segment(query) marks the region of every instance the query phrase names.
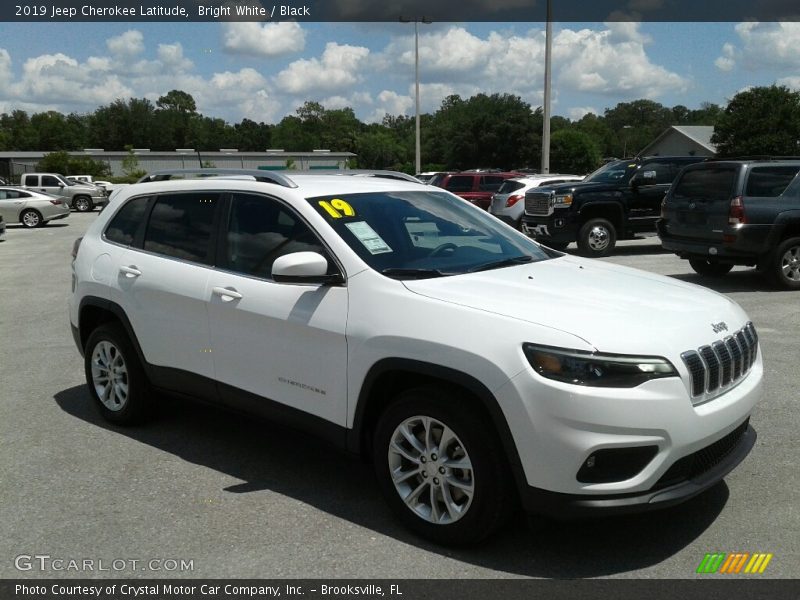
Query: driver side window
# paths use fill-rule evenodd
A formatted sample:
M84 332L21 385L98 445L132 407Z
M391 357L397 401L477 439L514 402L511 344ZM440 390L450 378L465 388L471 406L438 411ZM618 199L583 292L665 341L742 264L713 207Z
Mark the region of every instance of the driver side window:
M320 253L328 259L329 273L336 272L336 267L322 244L306 224L294 213L277 201L263 196L248 194L235 194L232 199L226 235L225 252L223 268L241 274L267 279L272 277L272 266L275 260L281 256L295 252L308 251Z

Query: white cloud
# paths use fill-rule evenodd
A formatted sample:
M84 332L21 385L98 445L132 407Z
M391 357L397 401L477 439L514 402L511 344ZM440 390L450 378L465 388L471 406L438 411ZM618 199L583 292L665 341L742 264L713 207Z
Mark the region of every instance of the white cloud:
M306 33L298 23L287 21L283 22L262 24L255 22L227 22L222 24L223 38L223 48L226 52L254 56L274 57L303 51L305 47Z
M290 94L306 94L312 92L338 91L347 89L361 81L362 77L362 66L370 52L368 48L359 46L343 45L333 42L328 42L321 58L301 59L293 62L276 76L276 82L281 91Z
M743 45L742 52L748 67L759 68L765 65L769 67L789 67L800 68L800 54L797 49L800 38L800 23L795 22L762 23L754 22L745 22L737 25L735 29Z
M585 116L589 114L593 114L598 115L599 113L597 109L590 106L584 107L574 107L567 110L567 115L571 120L576 121L580 120Z
M144 51L143 34L137 30L128 30L122 34L110 38L106 40L106 45L111 54L119 58L131 58L140 54Z
M182 45L179 42L174 44L159 44L157 53L160 62L168 72L181 72L191 70L194 66L191 60L184 57Z
M728 72L732 70L736 64L735 56L736 52L734 46L729 43L724 43L722 49L722 54L714 62L715 66L721 71Z

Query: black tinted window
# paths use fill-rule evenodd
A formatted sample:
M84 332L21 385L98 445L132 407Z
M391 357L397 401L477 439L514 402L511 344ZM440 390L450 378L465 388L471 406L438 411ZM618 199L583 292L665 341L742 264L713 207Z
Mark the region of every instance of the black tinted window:
M643 174L645 172L655 172L655 179L644 179L642 183L649 184L670 184L673 180L675 171L670 163L656 162L643 165L640 170L639 173Z
M445 184L445 189L446 189L452 192L467 192L472 191L474 176L452 176Z
M776 166L758 167L752 169L748 178L745 195L749 196L764 197L776 197L781 195L796 175L800 169L799 167Z
M210 246L214 213L219 202L219 193L190 193L159 196L151 214L144 239L144 249L169 256L197 262L210 263Z
M105 235L107 240L124 245L132 245L138 228L142 222L145 214L148 198L144 197L140 197L132 200L125 204L113 218L107 228Z
M494 192L498 191L505 180L505 178L497 176L482 176L479 186L480 191L489 191Z
M677 198L684 198L704 201L727 200L731 196L738 172L735 167L722 167L720 168L712 168L696 169L685 171L677 184L673 195Z
M42 187L57 187L63 183L57 178L52 176L41 176L42 184L41 182Z
M502 184L498 190L498 193L503 194L508 194L523 188L525 184L518 181L510 180L505 180Z
M277 201L258 195L238 194L233 197L227 231L226 250L227 268L233 271L257 277L270 278L274 261L281 256L292 253L306 251L317 252L327 257L325 249L311 230L299 217ZM334 266L329 259L329 272Z

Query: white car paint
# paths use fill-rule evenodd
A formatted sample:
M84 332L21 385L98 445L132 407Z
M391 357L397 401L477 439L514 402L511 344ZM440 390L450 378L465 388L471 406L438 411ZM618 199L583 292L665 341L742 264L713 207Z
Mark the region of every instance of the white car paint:
M268 397L346 428L353 428L361 390L371 366L386 358L412 359L471 375L493 394L508 424L529 486L570 494L627 493L650 489L674 461L728 434L749 415L761 393L763 370L760 350L750 371L733 387L709 402L693 405L682 353L726 337L712 331L712 323L724 321L731 333L747 325L747 315L728 297L674 279L599 262L563 256L540 262L436 279L401 281L381 275L364 262L305 198L377 191L430 191L430 187L396 180L297 175L297 189L238 179L181 180L131 185L118 192L88 230L73 266L77 286L70 300L70 322L78 328L81 297L102 294L117 302L129 315L147 361L199 374ZM106 225L125 201L138 195L191 190L259 192L276 196L300 214L325 243L343 270L347 285L282 284L162 257L134 249L123 250L101 238ZM524 342L578 350L665 357L676 367L679 376L653 380L634 388L602 388L572 385L544 378L533 370L522 350ZM584 460L596 449L648 443L658 446L658 456L631 480L602 484L581 484L574 475ZM110 286L89 275L98 253L111 256ZM218 289L234 290L241 298L226 295ZM508 236L524 236L508 229Z

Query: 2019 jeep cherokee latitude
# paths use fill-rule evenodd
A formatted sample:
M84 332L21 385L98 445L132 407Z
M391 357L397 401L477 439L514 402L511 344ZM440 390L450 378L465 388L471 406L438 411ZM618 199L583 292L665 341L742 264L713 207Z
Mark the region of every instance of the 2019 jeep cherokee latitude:
M120 425L142 420L153 406L155 388L189 395L274 417L311 431L374 462L379 485L399 518L420 535L442 543L476 542L496 530L510 514L516 495L528 511L555 515L590 514L644 510L678 503L710 487L743 460L756 440L748 420L761 391L763 368L755 330L742 309L726 297L680 281L604 263L569 256L547 249L446 191L402 181L310 175L287 178L274 174L274 183L225 178L132 185L118 193L76 245L69 313L75 340L84 357L90 393L103 417Z

